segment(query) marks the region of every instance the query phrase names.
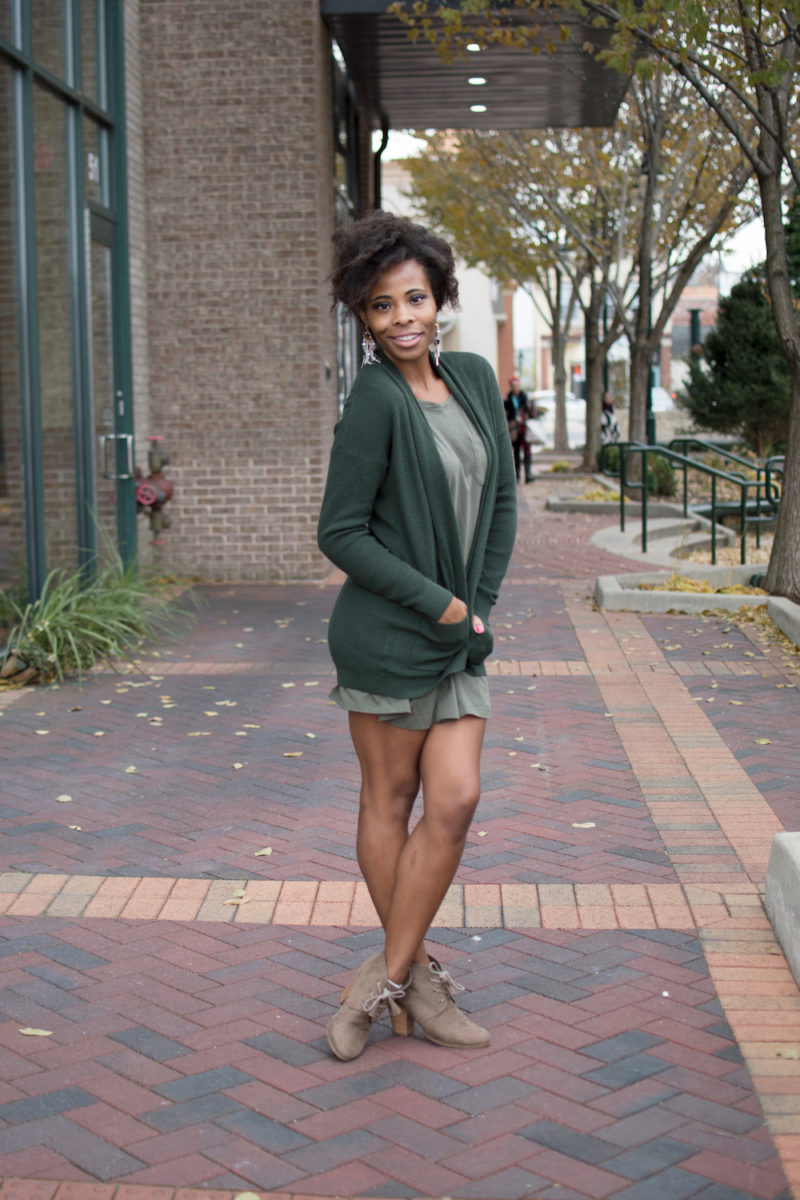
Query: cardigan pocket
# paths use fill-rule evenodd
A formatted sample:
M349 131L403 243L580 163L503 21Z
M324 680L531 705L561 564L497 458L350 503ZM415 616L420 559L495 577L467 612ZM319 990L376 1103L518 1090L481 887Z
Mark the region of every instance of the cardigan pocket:
M428 621L415 611L362 588L348 578L340 590L329 621L328 632L329 651L340 676L339 682L363 691L402 695L397 679L398 670L401 677L405 675L409 656L409 647L413 645L419 621Z
M423 672L439 673L458 651L466 647L469 634L469 619L466 617L460 622L446 624L435 622L424 616L420 616L416 639L410 654L410 666Z

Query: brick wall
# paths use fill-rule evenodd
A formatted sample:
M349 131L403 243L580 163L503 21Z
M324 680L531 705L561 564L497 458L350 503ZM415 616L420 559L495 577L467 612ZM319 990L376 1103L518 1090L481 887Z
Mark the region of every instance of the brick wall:
M334 328L327 285L332 221L332 154L328 41L313 0L139 0L144 164L132 170L132 195L143 182L142 236L146 239L146 259L137 278L145 288L149 378L138 382L149 390L150 432L164 435L171 454L169 474L176 484L165 556L172 564L207 578L233 580L322 578L326 567L315 546L315 529L336 409Z
M135 462L147 473L147 438L151 432L151 404L148 321L146 208L144 154L144 107L139 0L125 0L124 12L126 111L127 184L131 338L135 447ZM138 517L139 558L146 563L151 559L151 541L145 516Z

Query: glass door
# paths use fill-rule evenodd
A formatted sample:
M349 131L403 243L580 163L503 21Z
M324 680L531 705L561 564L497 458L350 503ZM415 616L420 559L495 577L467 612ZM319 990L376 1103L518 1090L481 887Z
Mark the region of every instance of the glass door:
M89 423L92 431L91 478L86 480L85 495L91 498L94 550L100 563L106 563L116 549L119 511L118 490L132 486L132 435L117 432L113 356L112 230L108 221L90 212L88 248L88 329L90 342L89 373Z

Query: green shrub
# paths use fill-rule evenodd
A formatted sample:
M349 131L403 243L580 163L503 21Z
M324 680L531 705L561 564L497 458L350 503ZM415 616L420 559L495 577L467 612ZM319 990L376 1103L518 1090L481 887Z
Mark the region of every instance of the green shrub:
M676 474L669 460L657 455L647 455L647 490L649 495L668 497L675 496L677 489L677 481Z
M604 447L601 445L597 456L598 468L611 475L618 475L620 471L620 450L618 446L614 445L608 445Z
M35 603L26 603L9 593L3 595L0 611L9 629L0 665L5 677L17 675L43 682L83 674L100 661L127 658L147 641L161 638L172 632L187 612L171 603L174 585L145 578L132 566L125 567L116 555L108 565L98 570L94 578L87 582L81 572L70 574L58 568L47 576L40 598Z

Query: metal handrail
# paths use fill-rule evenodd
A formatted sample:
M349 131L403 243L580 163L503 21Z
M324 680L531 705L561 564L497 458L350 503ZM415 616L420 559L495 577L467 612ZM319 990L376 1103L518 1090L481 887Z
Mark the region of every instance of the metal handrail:
M648 511L647 470L647 455L653 454L683 467L683 516L689 516L687 474L689 468L709 476L711 481L711 563L716 565L717 523L717 480L722 479L740 488L739 515L740 562L746 564L746 536L748 520L756 524L758 545L760 542L760 523L773 518L779 503L779 491L771 476L782 470L783 459L776 457L768 460L764 467L756 467L757 479L749 479L739 474L721 470L660 445L645 445L634 441L602 445L600 459L601 473L620 479L620 530L625 531L625 503L627 490L641 492L642 551L647 553L647 515ZM642 465L641 480L628 479L628 454L640 454ZM619 472L611 471L606 465L607 451L619 450ZM755 489L756 516L748 517L749 489ZM769 516L761 516L761 509L765 502L772 510ZM754 465L746 460L739 460L747 463L749 469Z

